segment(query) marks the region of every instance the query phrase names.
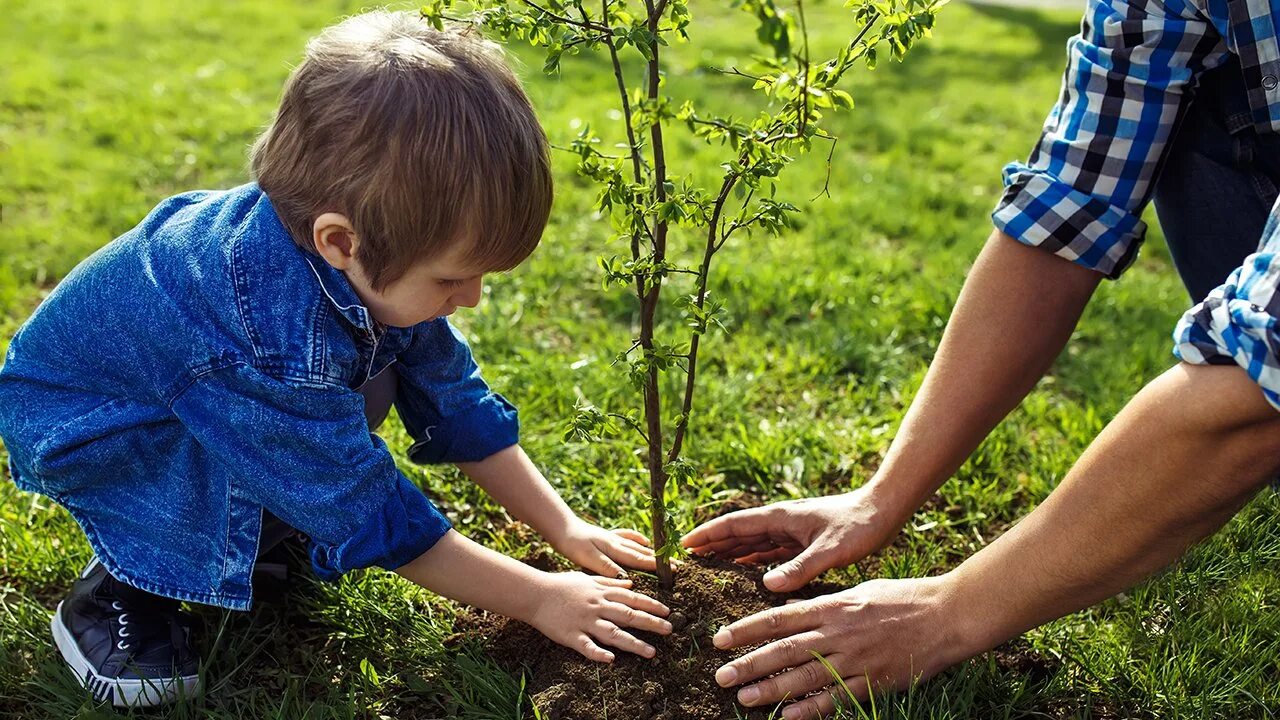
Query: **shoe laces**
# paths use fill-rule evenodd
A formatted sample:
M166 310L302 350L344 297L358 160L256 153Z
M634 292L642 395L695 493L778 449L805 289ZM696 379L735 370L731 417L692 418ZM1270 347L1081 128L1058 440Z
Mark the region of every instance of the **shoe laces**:
M149 640L171 642L171 623L177 620L159 608L139 608L116 599L111 602L116 628L117 640L115 644L118 650L128 652L147 647Z

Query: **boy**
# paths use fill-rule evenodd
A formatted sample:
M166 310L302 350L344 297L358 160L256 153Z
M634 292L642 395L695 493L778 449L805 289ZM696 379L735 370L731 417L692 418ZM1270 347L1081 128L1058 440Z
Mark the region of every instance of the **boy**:
M494 47L466 30L435 31L411 14L376 12L350 18L315 38L286 86L276 117L252 150L255 183L227 191L186 193L162 202L139 226L99 250L69 274L14 337L0 375L0 429L18 487L45 494L66 507L82 527L96 556L51 619L55 642L82 682L117 705L154 705L195 690L199 675L177 604L182 600L247 610L255 560L289 525L309 537L313 569L326 579L355 568L382 566L449 598L521 619L593 660L610 662L606 645L652 657L654 650L624 628L667 633L666 607L628 589L621 566L653 568L653 555L638 532L608 532L576 518L518 447L516 410L483 382L466 344L444 318L480 301L483 273L513 268L534 251L549 215L552 189L545 137L520 86ZM568 558L609 578L541 572L467 541L396 467L384 443L371 432L393 402L415 442L408 453L415 462L453 462Z

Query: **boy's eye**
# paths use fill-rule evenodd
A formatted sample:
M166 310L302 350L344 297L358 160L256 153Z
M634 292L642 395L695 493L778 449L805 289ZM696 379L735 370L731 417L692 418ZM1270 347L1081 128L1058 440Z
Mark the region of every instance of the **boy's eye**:
M459 279L443 279L438 281L439 285L446 288L455 288L462 285L467 281Z

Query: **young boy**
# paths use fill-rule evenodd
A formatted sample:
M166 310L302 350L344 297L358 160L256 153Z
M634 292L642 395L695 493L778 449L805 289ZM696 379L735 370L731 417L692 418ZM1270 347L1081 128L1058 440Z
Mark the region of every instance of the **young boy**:
M118 705L154 705L194 691L199 677L178 600L247 610L255 561L287 524L309 537L312 566L323 579L368 566L382 566L447 597L525 621L594 661L612 661L605 645L651 657L655 651L625 628L667 634L666 607L628 589L621 566L653 568L653 555L638 532L608 532L575 517L517 445L517 411L483 382L465 342L445 319L458 308L477 306L484 273L513 268L534 251L548 218L552 194L546 140L524 93L494 47L464 29L434 30L409 13L375 12L350 18L315 37L286 86L277 116L252 150L254 183L223 192L192 192L164 200L139 226L99 250L68 275L14 337L0 376L0 428L17 486L52 497L76 517L96 555L51 620L57 646L83 683ZM408 454L416 463L453 462L567 557L603 577L543 573L470 542L398 471L384 443L371 432L393 402L414 442Z

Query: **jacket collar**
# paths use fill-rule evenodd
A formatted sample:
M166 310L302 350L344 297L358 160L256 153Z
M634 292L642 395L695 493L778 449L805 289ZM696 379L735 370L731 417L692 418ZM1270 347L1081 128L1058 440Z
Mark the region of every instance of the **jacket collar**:
M375 325L370 312L362 303L344 274L323 260L309 253L304 253L305 258L316 278L322 291L341 316L353 325L371 333L375 332Z
M368 308L364 305L343 273L330 265L322 258L304 250L295 243L280 219L269 198L256 183L250 183L250 187L260 193L265 201L258 204L262 210L271 233L279 235L281 244L285 243L306 261L309 271L304 273L314 277L322 292L340 316L354 327L371 334L379 334L381 329L375 322Z

